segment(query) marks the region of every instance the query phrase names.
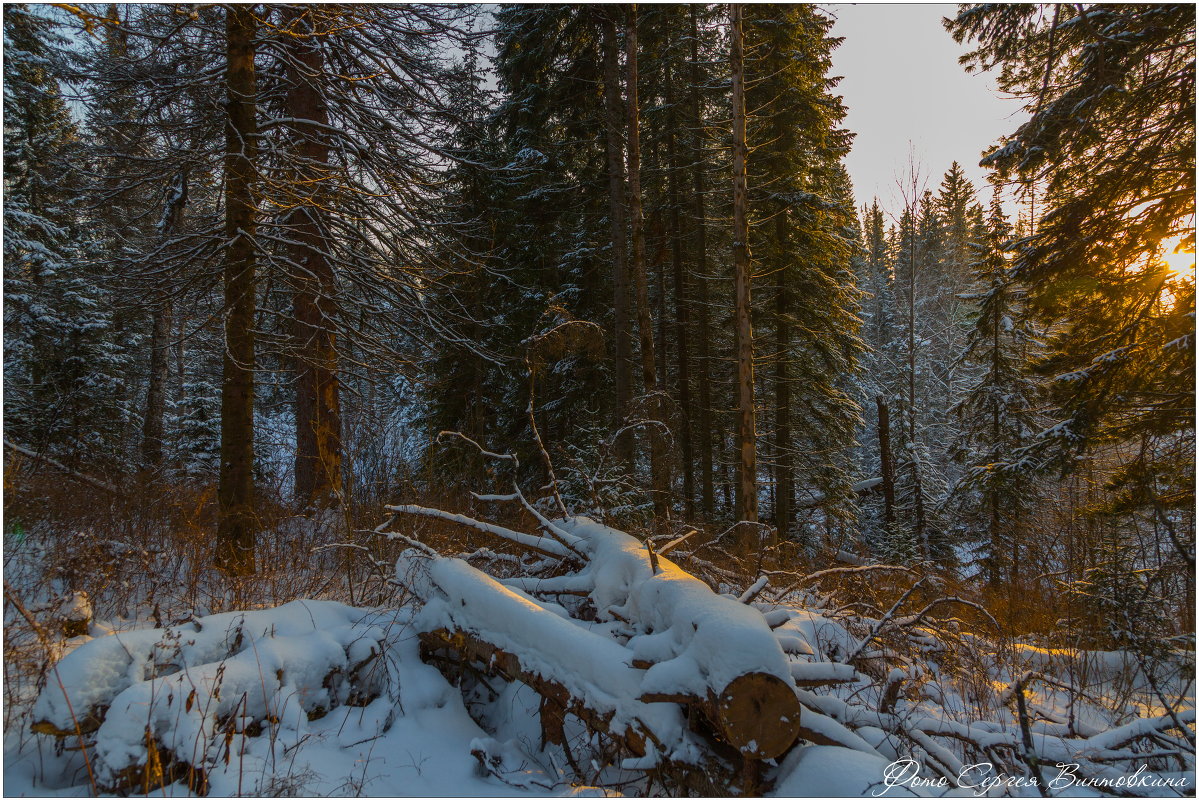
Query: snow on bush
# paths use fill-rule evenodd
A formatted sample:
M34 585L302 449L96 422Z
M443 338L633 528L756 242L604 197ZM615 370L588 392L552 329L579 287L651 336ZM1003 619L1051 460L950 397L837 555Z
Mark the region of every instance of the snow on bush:
M60 660L52 680L39 696L33 708L33 731L63 737L94 733L94 775L101 787L117 788L150 780L146 772L156 763L192 771L194 785L207 781L206 775L242 752L242 739L273 729L302 733L306 723L345 703L363 705L384 691L384 671L379 661L387 634L379 616L335 602L296 601L274 609L217 614L167 628L114 633L87 642Z

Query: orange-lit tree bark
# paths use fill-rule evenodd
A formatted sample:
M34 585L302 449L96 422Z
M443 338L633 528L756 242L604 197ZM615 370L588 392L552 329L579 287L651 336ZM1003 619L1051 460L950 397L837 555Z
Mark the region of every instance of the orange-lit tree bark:
M342 449L338 358L335 328L335 272L327 252L323 191L327 178L330 149L326 133L329 122L328 108L318 85L325 67L316 39L320 34L313 22L313 9L290 12L284 42L288 52L287 104L290 113L297 168L293 186L295 206L290 219L291 259L295 266L293 304L296 363L295 410L296 434L295 489L298 502L325 508L340 501Z
M648 404L651 482L655 517L660 525L669 519L670 467L665 453L662 406L657 378L654 337L649 302L646 268L646 251L640 177L640 150L637 48L637 4L630 4L626 27L628 114L628 172L632 249L631 270L635 285L642 374Z
M758 519L752 325L751 320L751 286L747 200L746 160L747 156L744 57L741 4L731 4L730 11L733 145L733 247L735 294L735 348L737 416L736 443L736 516L738 521L756 523Z
M255 32L256 22L250 5L235 5L226 10L227 58L226 81L225 224L226 252L223 272L225 348L221 397L221 458L218 493L219 510L217 552L217 565L230 574L254 573L254 545L257 526L253 477L254 453L254 386L255 344L254 331L256 254L255 249L256 115Z

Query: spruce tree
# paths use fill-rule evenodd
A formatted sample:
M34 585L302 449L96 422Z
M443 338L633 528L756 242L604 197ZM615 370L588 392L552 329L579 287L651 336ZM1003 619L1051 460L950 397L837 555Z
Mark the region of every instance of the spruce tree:
M1039 228L1018 249L1013 270L1028 287L1030 311L1051 331L1041 368L1061 420L1041 434L1037 454L1070 471L1100 452L1117 461L1110 478L1114 510L1149 513L1193 575L1194 323L1194 271L1173 272L1163 258L1169 248L1194 253L1195 177L1195 8L1180 4L1056 6L1054 14L1042 17L1036 6L966 6L946 25L958 41L974 41L978 47L962 60L972 68L997 68L1000 88L1027 97L1031 118L982 161L1027 183L1046 181Z
M1031 513L1036 507L1037 480L1021 463L1020 453L1037 431L1035 386L1024 371L1035 354L1036 336L1022 309L1023 290L1011 275L1012 230L1002 209L997 191L989 210L986 239L974 247L974 291L962 299L974 303L973 325L961 360L975 367L979 375L955 410L963 429L955 446L955 457L967 470L954 488L958 525L975 549L975 559L981 564L984 577L991 590L1007 589L1009 613L1015 610L1021 584L1022 550L1035 533Z
M749 134L754 145L751 190L753 220L752 249L774 297L756 316L772 334L773 370L766 380L773 407L773 434L768 441L775 481L774 521L781 533L791 533L796 501L818 506L826 518L851 523L856 513L849 457L858 416L858 404L844 392L842 380L854 371L860 351L858 305L849 263L860 247L848 181L839 161L848 151L852 135L839 127L846 111L833 90L837 81L828 77L832 52L839 42L828 34L833 22L811 6L747 6L747 47L757 55L748 61L751 82L747 104L756 110Z
M5 163L4 244L6 437L70 463L113 461L121 452L121 353L114 343L110 299L95 279L95 243L88 235L86 212L80 197L86 156L80 135L59 89L67 40L57 32L57 24L28 5L9 5L4 8L4 105Z

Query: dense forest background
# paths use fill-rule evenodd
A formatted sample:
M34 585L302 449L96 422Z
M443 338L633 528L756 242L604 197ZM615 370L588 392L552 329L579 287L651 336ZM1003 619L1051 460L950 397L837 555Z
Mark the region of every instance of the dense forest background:
M900 164L902 206L854 197L842 160L853 142L831 68L831 19L816 5L610 5L87 5L67 8L4 6L4 388L6 553L30 538L57 555L52 579L66 588L120 585L187 539L192 567L219 564L228 575L267 574L316 541L367 544L383 503L426 501L457 512L484 504L496 470L454 432L519 460L517 480L572 509L648 534L674 537L693 527L758 564L822 563L839 552L936 571L979 594L1013 632L1069 632L1096 647L1190 634L1194 608L1195 12L1191 5L964 5L946 29L970 50L964 65L996 72L1001 88L1024 99L1031 118L983 155L992 185L972 186L959 165L977 152L928 154L951 167L942 177ZM325 539L297 534L298 519L326 528Z

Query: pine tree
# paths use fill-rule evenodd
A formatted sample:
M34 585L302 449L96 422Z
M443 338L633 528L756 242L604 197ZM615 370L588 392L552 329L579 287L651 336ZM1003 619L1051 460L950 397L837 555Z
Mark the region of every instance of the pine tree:
M563 6L504 6L496 13L496 67L499 89L494 113L455 134L470 137L473 164L463 163L451 173L457 233L467 239L445 244L461 254L444 289L467 303L468 315L479 321L477 348L468 348L463 338L455 348L457 356L435 370L426 425L437 430L467 428L470 413L452 394L465 359L484 404L488 441L517 452L526 470L541 472L541 461L533 450L527 408L530 383L524 371L527 339L568 318L593 322L613 331L613 281L619 276L612 255L623 247L628 233L623 219L615 226L611 216L623 213L623 173L610 183L610 156L623 172L624 132L629 111L622 99L612 120L614 93L605 91L603 41L609 9L580 9ZM552 453L596 453L625 416L611 392L601 390L621 368L585 349L563 353L553 370L539 370L536 378L537 424ZM617 336L594 341L597 346L615 347ZM489 283L485 292L469 285L482 277ZM608 44L620 45L614 24ZM576 490L573 471L563 477ZM612 192L621 195L614 211Z
M839 161L848 152L851 135L838 127L846 111L832 92L836 82L827 77L836 40L828 35L832 22L811 7L767 5L747 8L747 46L758 55L748 61L751 83L746 102L756 111L750 133L754 148L751 206L754 225L751 239L759 273L771 276L772 302L756 316L772 329L774 370L766 382L773 395L774 430L769 449L775 480L775 523L781 533L791 532L795 499L816 497L824 516L832 521L852 522L856 514L849 457L858 416L858 404L843 391L841 381L854 371L862 343L857 337L860 322L850 263L860 246L848 180Z
M862 407L874 410L873 423L868 419L859 427L857 463L863 479L881 479L880 491L875 495L862 498L861 537L874 552L885 552L895 533L894 455L891 449L890 415L899 396L898 379L901 361L894 281L889 253L884 214L876 198L871 205L862 209L863 252L855 260L857 284L862 291L862 331L866 347L856 379L856 398Z
M971 285L975 252L984 236L983 211L977 200L974 187L965 177L960 165L955 161L946 173L928 210L937 217L933 228L937 231L939 257L930 284L931 295L925 309L928 345L932 354L931 365L934 390L929 399L936 418L934 439L947 447L957 436L956 422L950 410L962 395L969 376L969 367L956 358L963 351L969 329L969 309L961 296Z
M897 524L886 547L887 557L907 561L930 556L928 545L928 509L932 502L928 489L931 458L923 435L922 416L924 391L922 379L928 374L925 363L927 355L922 335L922 318L918 312L922 307L925 255L922 249L924 242L918 226L919 200L913 193L901 217L891 242L897 299L900 307L900 363L898 372L896 414L892 416L892 448L895 455L896 501Z
M127 352L133 363L126 368L123 407L140 409L140 442L134 462L164 479L163 467L190 469L188 465L164 464L167 454L179 457L199 443L181 440L173 412L201 401L186 395L187 390L219 382L204 358L183 359L184 350L209 342L211 321L220 314L211 282L219 272L214 262L219 251L219 160L222 134L221 117L209 112L219 102L220 86L195 80L196 75L221 70L224 15L218 7L204 7L183 24L180 15L166 6L111 6L104 18L93 21L97 36L83 36L83 47L72 51L73 76L86 109L87 146L90 166L84 191L97 244L96 281L111 293L116 346ZM129 427L123 436L137 444L137 432Z

